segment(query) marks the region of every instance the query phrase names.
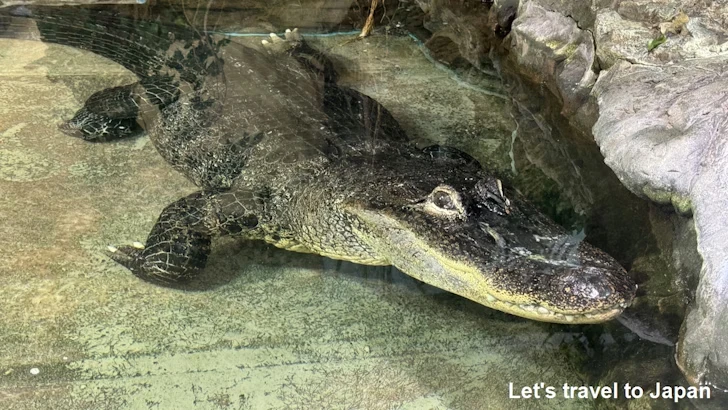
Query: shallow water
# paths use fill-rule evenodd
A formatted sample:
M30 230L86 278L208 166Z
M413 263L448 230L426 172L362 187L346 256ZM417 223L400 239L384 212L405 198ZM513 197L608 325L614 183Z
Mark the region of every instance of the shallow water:
M116 64L87 52L38 42L0 39L0 218L0 274L4 282L0 290L0 392L9 408L147 408L274 409L297 408L426 409L587 408L688 408L687 400L675 405L666 400L509 399L509 382L518 388L543 382L547 385L624 385L685 384L673 362L673 347L645 341L616 321L602 325L572 326L534 322L498 312L416 281L393 268L361 266L229 239L217 240L203 277L183 290L163 288L141 281L103 255L106 245L142 241L164 206L197 189L162 160L147 137L94 145L62 134L56 126L71 116L94 91L134 81L133 75ZM393 114L412 138L459 147L515 184L545 211L574 232L586 229L587 239L614 255L622 264L639 269L639 260L660 257L653 240L643 238L651 220L665 217L619 189L615 178L602 163L584 167L572 165L585 159L593 162L598 150L587 142L567 139L548 106L537 108L511 102L512 86L504 85L495 71L455 70L440 63L394 20L363 40L348 34L306 37L314 47L329 52L342 76L341 81L380 101ZM348 32L349 26L320 22L319 32ZM235 28L238 33L265 34L261 27ZM286 15L259 26L266 27L291 21ZM259 37L240 36L235 41L258 43ZM547 140L541 120L549 124Z

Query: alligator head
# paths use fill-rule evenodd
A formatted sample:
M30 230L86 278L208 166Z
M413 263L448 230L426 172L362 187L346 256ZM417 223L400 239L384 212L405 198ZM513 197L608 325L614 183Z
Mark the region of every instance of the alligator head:
M569 234L527 202L516 191L504 187L500 180L487 173L473 160L464 154L439 148L395 159L378 161L376 171L361 172L363 191L357 193L345 205L345 212L354 217L355 234L381 258L414 278L498 310L535 320L560 323L596 323L615 318L630 304L637 288L623 268L609 255Z

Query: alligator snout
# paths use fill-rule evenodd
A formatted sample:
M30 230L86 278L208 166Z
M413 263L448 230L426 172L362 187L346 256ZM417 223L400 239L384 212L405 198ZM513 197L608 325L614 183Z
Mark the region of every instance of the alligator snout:
M509 258L509 263L490 275L488 295L483 298L488 305L503 311L536 320L560 323L595 323L613 319L632 303L636 290L636 286L625 270L615 261L607 255L586 243L582 242L568 259L550 259L537 254L525 254Z
M615 269L586 266L574 266L561 269L550 269L551 274L542 276L547 282L546 294L550 295L547 302L553 310L568 314L593 314L615 310L620 311L631 303L637 288L627 275L621 268Z

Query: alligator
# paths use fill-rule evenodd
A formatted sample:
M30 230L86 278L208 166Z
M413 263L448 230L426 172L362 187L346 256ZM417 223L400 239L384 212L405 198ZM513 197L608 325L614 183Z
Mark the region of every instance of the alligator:
M247 240L260 240L289 251L312 253L365 265L391 265L418 280L504 312L539 321L562 323L597 323L615 318L632 302L637 287L625 271L610 255L571 235L463 151L443 146L416 147L389 111L372 98L339 83L332 59L310 46L296 30L287 30L283 38L273 34L258 47L245 46L217 34L155 22L133 21L105 10L20 8L4 13L0 36L22 38L32 20L41 40L89 50L118 62L138 76L139 82L99 91L62 128L64 132L91 141L111 141L145 131L164 159L200 188L164 208L144 243L109 248L108 256L144 280L167 285L188 281L204 270L214 237L234 236Z

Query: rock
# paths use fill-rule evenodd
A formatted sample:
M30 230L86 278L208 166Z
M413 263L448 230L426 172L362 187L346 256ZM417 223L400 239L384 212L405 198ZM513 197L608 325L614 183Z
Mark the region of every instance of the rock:
M580 29L574 19L548 9L535 2L523 2L518 10L517 17L513 23L510 38L506 40L510 52L507 57L514 59L521 73L535 82L545 84L553 94L560 97L565 115L570 116L585 103L590 91L596 80L596 74L593 69L595 57L594 43L590 32Z
M488 39L481 34L489 32L488 27L494 24L489 18L489 7L480 3L470 2L451 2L443 0L418 0L418 3L423 10L427 10L428 15L423 26L432 33L432 40L442 37L449 39L457 48L461 56L477 68L481 68L487 64L490 47Z
M190 24L199 29L211 29L213 25L216 32L243 34L277 32L282 32L288 28L298 28L304 32L325 32L341 30L348 31L361 26L364 17L361 15L362 8L356 6L354 0L258 0L232 1L183 0L141 0L139 4L113 6L122 15L135 16L143 15L148 18L163 21L172 21L182 24ZM137 0L122 0L133 4Z
M724 114L725 106L721 108L721 102L725 97L723 93L727 78L722 81L715 71L726 67L728 60L692 61L664 67L633 64L623 61L601 75L593 93L600 110L599 118L593 129L595 138L605 156L605 161L630 190L660 203L671 203L681 213L690 213L693 206L689 195L695 187L695 178L704 165L703 155L719 147L713 132L719 132L721 124L713 117Z
M597 12L594 33L599 64L605 70L623 59L632 63L653 64L657 65L682 61L687 59L711 57L728 50L728 43L724 42L724 32L717 31L707 18L684 14L677 14L659 19L655 22L631 20L614 10L602 9ZM649 51L648 44L662 35L665 35L665 42Z

